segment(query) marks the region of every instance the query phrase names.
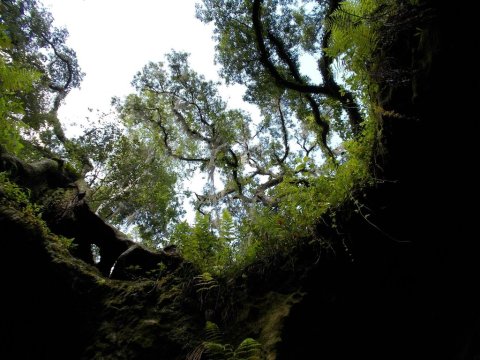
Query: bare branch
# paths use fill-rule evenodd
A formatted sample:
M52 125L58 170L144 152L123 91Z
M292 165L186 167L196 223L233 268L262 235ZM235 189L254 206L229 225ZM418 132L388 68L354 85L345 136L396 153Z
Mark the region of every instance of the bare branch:
M308 157L311 151L313 151L316 147L318 145L314 144L309 147L308 148L307 143L308 139L306 138L301 139L304 141L301 144L298 138L297 139L297 143L305 152L305 156L307 156Z

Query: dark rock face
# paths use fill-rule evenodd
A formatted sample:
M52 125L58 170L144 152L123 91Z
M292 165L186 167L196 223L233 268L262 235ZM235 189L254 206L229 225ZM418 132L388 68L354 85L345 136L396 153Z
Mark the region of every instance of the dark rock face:
M156 253L149 251L138 245L133 245L129 248L118 257L111 271L110 277L114 279L131 280L136 277L147 276L153 274L163 266L171 271L172 269L176 269L181 263L182 259L179 255L167 253L165 250L161 252Z
M1 266L3 306L1 312L0 333L5 334L1 339L0 359L136 359L184 359L187 353L198 344L203 323L202 314L191 288L191 279L198 273L176 253L154 252L137 245L103 221L90 210L74 177L54 183L46 183L40 171L21 185L31 187L34 200L43 205L42 219L8 199L0 186L0 222L3 259ZM9 167L13 162L18 167L29 169L29 165L9 155L1 154L2 166ZM99 245L101 261L94 266L90 244ZM133 281L117 281L109 279L110 268L117 262L115 276ZM59 238L57 234L73 239L74 248L67 249L68 240ZM140 266L142 271L129 271L130 266ZM150 274L151 270L161 270Z
M411 83L386 86L382 102L385 109L406 115L403 119L384 116L384 131L387 160L382 166L382 178L396 181L378 185L367 194L366 206L372 210L368 220L375 225L377 230L357 214L345 219L342 225L347 235L347 243L354 262L337 257L334 263L320 265L307 275L303 284L307 293L303 301L293 307L283 330L277 359L346 359L357 358L382 359L480 359L480 313L477 286L480 272L479 245L472 234L476 233L475 221L469 205L474 188L467 170L475 161L467 149L460 156L454 149L470 148L464 137L455 135L455 130L469 132L470 121L475 115L472 107L463 105L468 94L457 89L468 89L471 78L459 77L446 81L445 74L451 73L463 45L458 32L444 24L452 21L451 7L434 3L436 17L428 26L433 44L430 50L431 61L429 70L423 73L417 65L422 59L416 58L419 47L413 28L401 33L385 54L404 66L415 66L416 88ZM455 91L445 91L446 82L450 88Z
M73 260L67 263L60 263L58 257L53 259L45 241L51 241L52 246L57 246L53 239L45 239L42 235L43 230L37 224L33 224L14 211L7 211L2 207L0 217L0 223L3 259L0 266L2 289L2 301L0 329L2 336L0 350L0 358L7 359L78 359L87 343L95 317L94 313L99 307L93 300L98 292L93 279L85 273L77 271L75 267L81 262ZM68 256L66 250L63 255Z
M53 234L46 233L40 222L27 218L12 208L8 209L0 205L0 219L4 254L16 254L5 258L1 264L2 284L2 303L0 329L2 336L0 351L1 359L184 359L187 353L198 344L204 324L202 314L191 287L191 280L197 273L187 265L177 261L177 267L159 275L155 281L140 277L133 281L120 281L107 279L93 266L73 257Z

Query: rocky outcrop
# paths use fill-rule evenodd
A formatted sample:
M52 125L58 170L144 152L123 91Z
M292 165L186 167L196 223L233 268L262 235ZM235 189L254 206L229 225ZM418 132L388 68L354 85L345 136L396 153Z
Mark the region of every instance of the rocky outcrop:
M94 264L105 277L111 275L125 278L126 274L122 274L120 267L127 266L136 267L142 267L144 272L152 271L159 263L163 263L170 269L179 265L181 259L176 255L163 252L156 253L136 244L119 231L106 223L90 209L86 201L88 188L82 178L64 166L63 162L50 159L31 164L25 162L3 151L0 151L0 171L5 171L9 173L12 180L29 191L31 201L41 205L42 211L42 217L51 231L73 240L72 255L90 264ZM100 259L95 265L91 245L98 246ZM112 273L113 268L118 259L117 270Z

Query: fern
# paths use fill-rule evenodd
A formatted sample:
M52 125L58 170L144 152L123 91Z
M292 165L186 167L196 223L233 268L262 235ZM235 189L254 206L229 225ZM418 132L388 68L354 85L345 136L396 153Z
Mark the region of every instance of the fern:
M23 147L22 142L21 132L26 126L23 122L18 120L25 111L25 107L21 97L18 96L19 93L30 93L33 89L35 84L40 78L40 73L33 70L24 68L17 65L4 50L9 49L12 45L6 27L0 23L0 141L6 150L14 154L19 154Z
M227 359L227 357L231 352L231 348L229 345L228 349L223 343L223 335L218 326L214 322L207 321L205 328L205 338L206 340L203 344L205 350L205 354L209 360L222 360Z
M381 19L384 14L381 9L390 7L383 6L389 1L381 0L365 0L359 1L351 0L342 2L337 9L325 22L327 30L331 31L330 43L328 48L325 50L330 57L340 57L343 55L347 55L349 59L360 62L361 61L368 60L378 44L377 28L381 25Z
M194 276L195 283L194 285L196 289L197 294L203 295L201 294L206 293L207 293L214 289L218 288L218 283L213 277L210 273L206 272L202 274L195 277Z
M228 344L224 345L219 343L205 342L204 341L205 352L204 352L207 357L208 360L225 360L230 359L232 358L231 354L232 354L231 346Z
M216 279L208 272L205 272L202 274L194 277L194 285L196 292L198 295L202 304L206 300L208 296L213 290L218 289L219 285Z
M261 344L257 341L251 338L247 338L242 341L235 351L233 359L238 360L262 360L262 351Z
M205 349L203 344L201 344L198 346L191 352L186 356L186 360L201 360L202 356L203 352L204 354Z
M223 341L222 336L222 334L219 328L215 323L208 321L207 322L205 328L205 338L207 342L214 343L220 343Z
M232 345L223 342L223 335L217 324L207 321L205 328L205 337L206 341L203 342L203 354L205 354L207 360L262 360L263 356L261 344L257 341L251 338L247 338L242 341L238 347L234 350ZM198 354L199 352L197 348L194 353Z

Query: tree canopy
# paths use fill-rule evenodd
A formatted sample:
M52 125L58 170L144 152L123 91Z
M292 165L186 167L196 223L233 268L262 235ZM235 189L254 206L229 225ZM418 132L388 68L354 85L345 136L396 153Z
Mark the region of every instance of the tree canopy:
M249 227L243 233L249 238L256 229L275 233L274 237L307 236L324 211L346 199L357 185L369 180L369 163L376 130L367 99L371 90L360 68L363 58L354 50L359 44L343 40L346 29L366 33L368 37L358 39L370 45L363 55L375 49L374 28L367 32L363 21L356 20L352 25L350 17L340 16L348 9L354 18L377 10L378 4L360 5L355 3L341 4L335 1L204 1L197 6L197 17L204 22L213 23L217 54L216 61L221 66L220 75L227 84L242 84L245 88L244 99L260 108L261 119L254 119L243 110L230 108L221 96L220 84L209 81L190 67L187 53L172 52L161 62L147 64L136 76L133 82L137 92L117 103L121 119L128 127L141 128L155 135L155 142L172 160L182 179L192 179L188 172L201 171L208 180L203 192L196 194L193 200L198 211L211 214L218 233L222 209L228 209L240 226ZM302 65L307 57L315 59L317 68L305 70ZM314 83L311 79L316 71L322 82Z
M353 197L356 189L371 181L370 163L377 134L375 111L369 99L376 92L365 62L377 45L376 31L379 21L394 5L388 1L215 0L203 0L197 7L197 19L214 25L216 57L223 83L244 85L244 100L258 107L261 117L255 119L244 110L231 108L222 96L221 83L210 81L190 67L187 53L173 51L160 62L150 62L132 79L136 92L113 102L117 112L113 120L87 126L83 135L71 140L66 137L57 114L60 105L70 90L79 86L83 76L73 50L66 46L67 30L53 27L52 16L34 0L1 2L0 40L1 50L0 67L2 99L0 113L2 146L14 153L30 158L45 156L52 158L64 157L90 184L89 201L98 214L108 221L138 235L151 246L173 242L194 260L208 267L235 262L260 248L278 248L278 244L314 235L315 226L326 211ZM185 212L181 202L191 200L198 213L194 224L187 224L181 217ZM201 193L192 193L187 183L198 178L200 173L207 180Z
M6 105L0 121L4 122L0 133L2 142L7 149L23 157L33 159L41 157L56 158L68 158L77 165L79 172L85 174L93 168L87 155L77 150L71 139L67 138L58 115L58 110L71 89L78 88L84 75L79 66L75 51L65 44L69 34L66 29L53 26L53 17L37 0L5 0L0 3L0 37L1 55L0 66L7 71L2 71L2 83L11 84L2 90ZM13 76L13 82L3 80Z

